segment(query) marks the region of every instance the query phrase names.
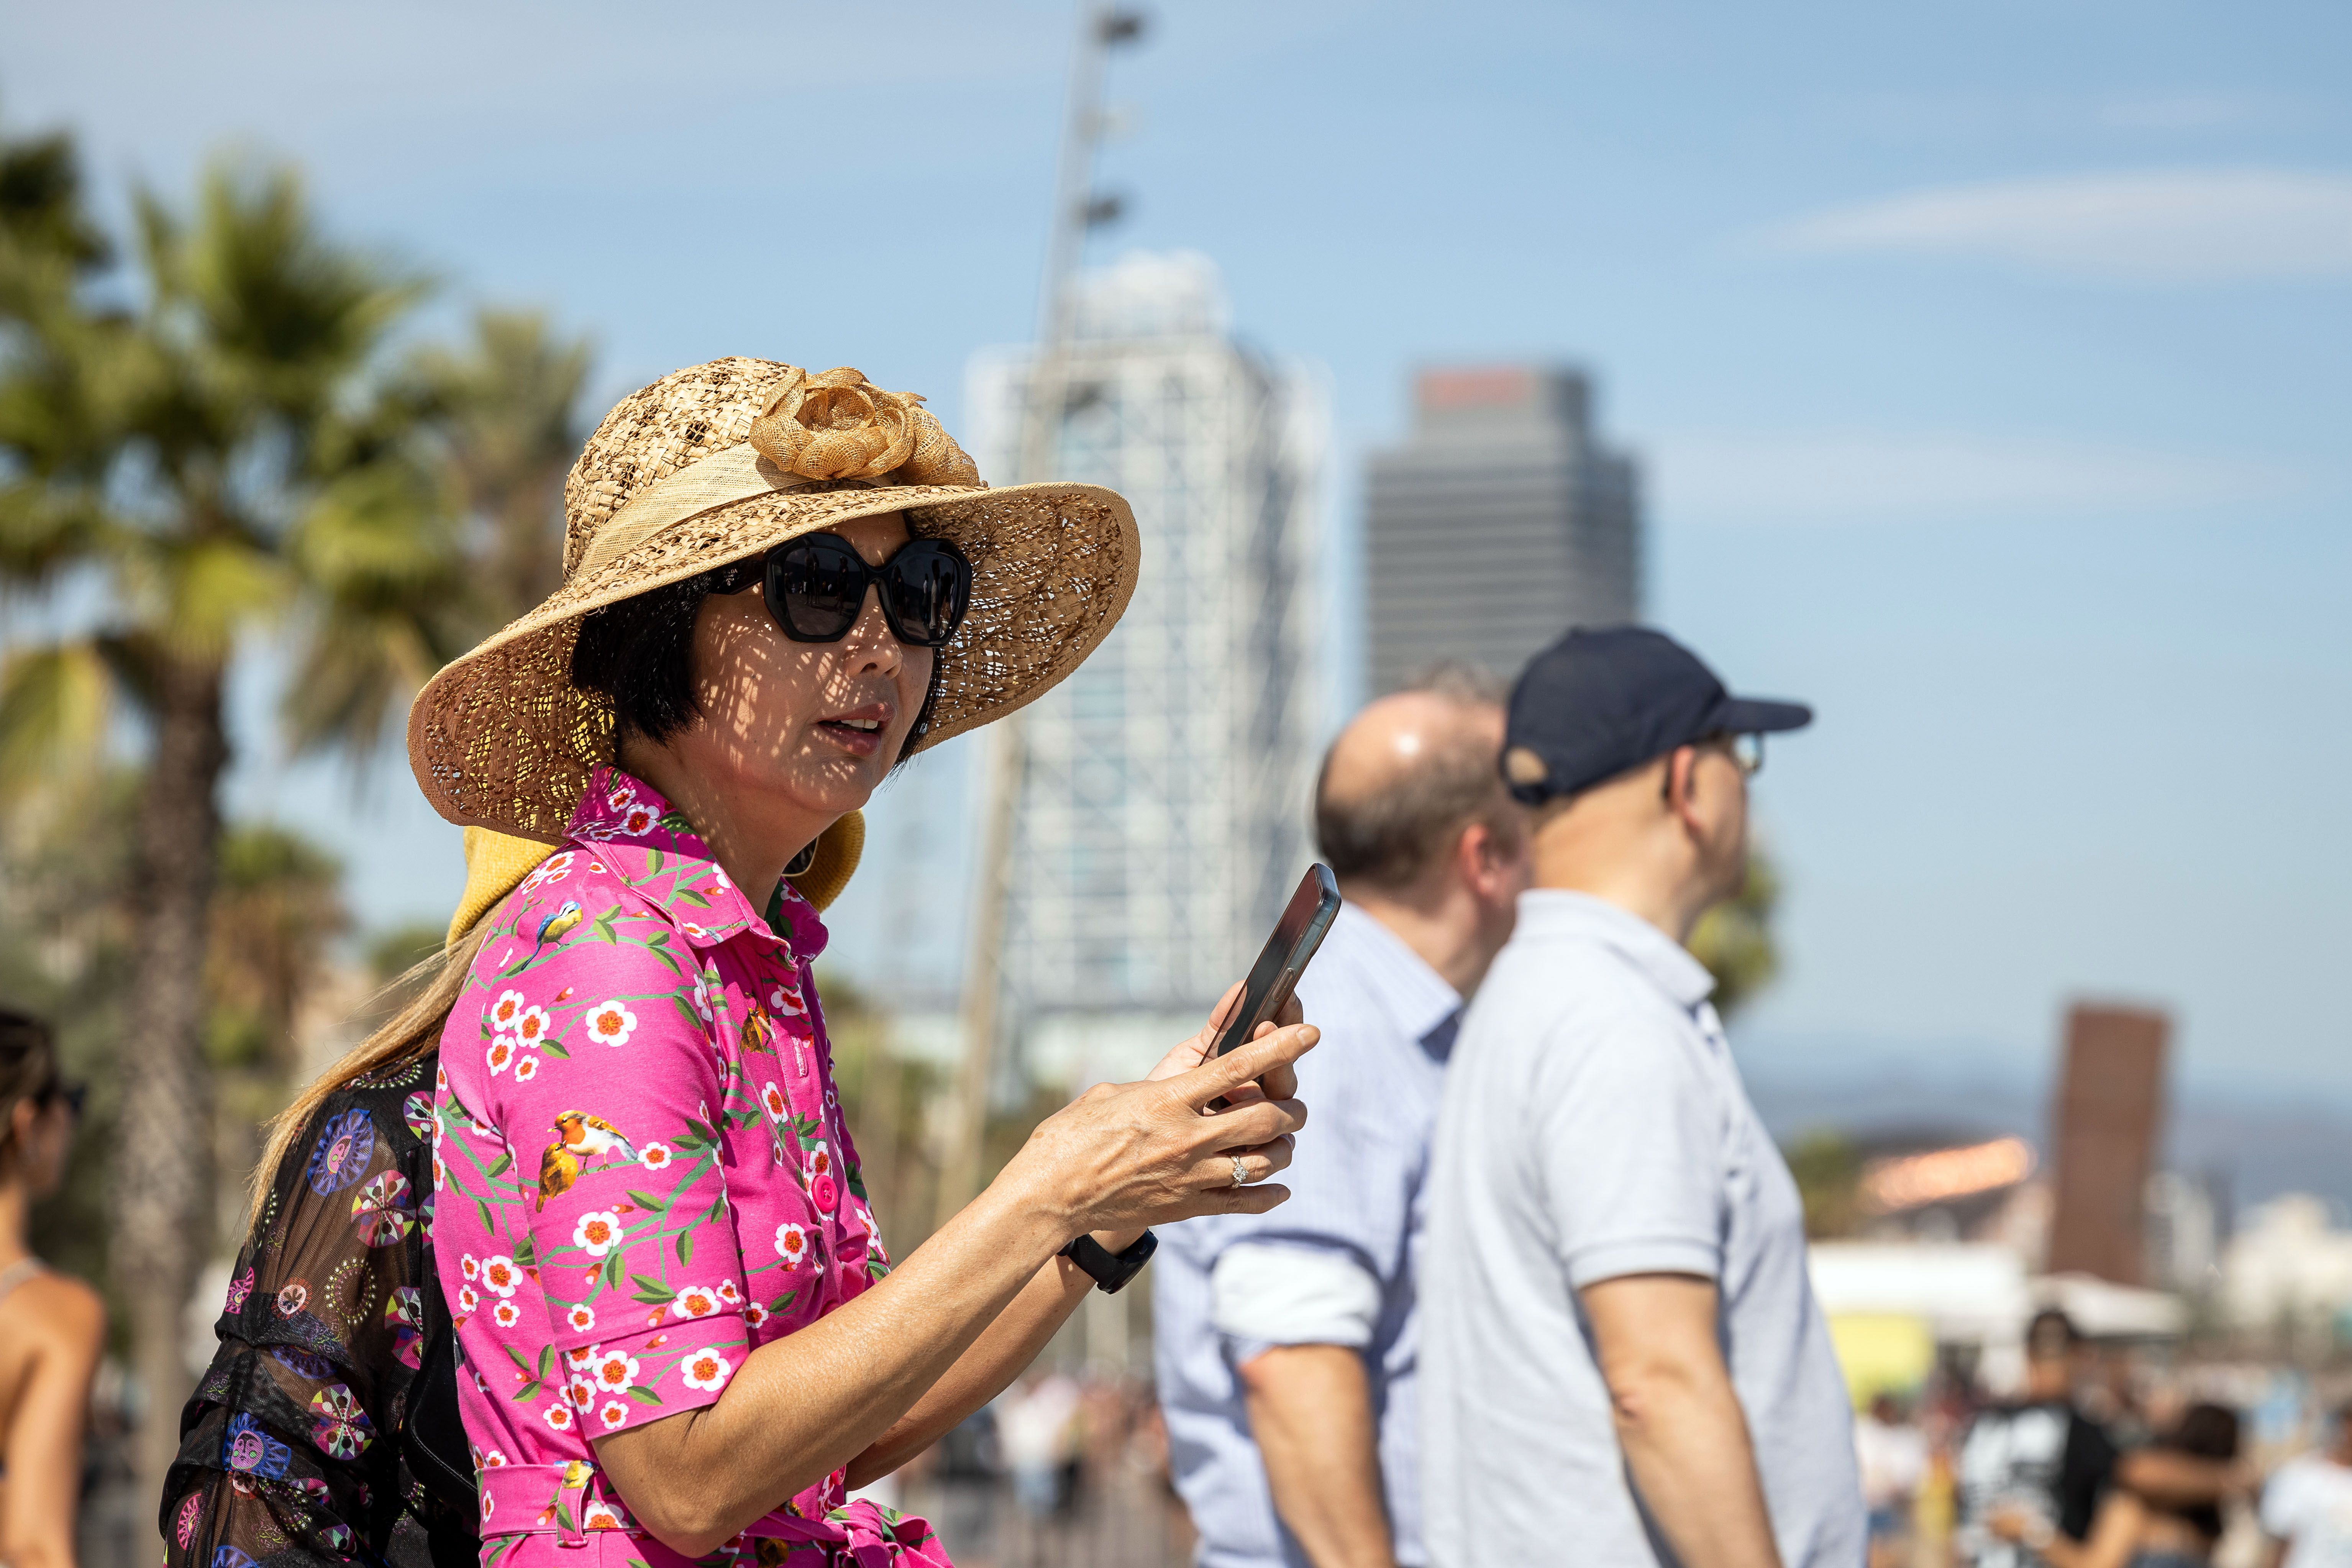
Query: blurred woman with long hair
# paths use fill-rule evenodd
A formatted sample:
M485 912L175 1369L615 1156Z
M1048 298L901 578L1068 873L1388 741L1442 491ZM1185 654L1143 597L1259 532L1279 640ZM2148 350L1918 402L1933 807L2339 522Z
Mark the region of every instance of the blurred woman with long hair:
M31 1251L28 1236L29 1208L61 1184L79 1107L79 1091L62 1081L50 1033L41 1022L20 1013L0 1009L0 1563L9 1568L71 1568L76 1560L75 1528L81 1478L82 1441L91 1384L104 1339L105 1315L98 1295L86 1284L48 1269Z

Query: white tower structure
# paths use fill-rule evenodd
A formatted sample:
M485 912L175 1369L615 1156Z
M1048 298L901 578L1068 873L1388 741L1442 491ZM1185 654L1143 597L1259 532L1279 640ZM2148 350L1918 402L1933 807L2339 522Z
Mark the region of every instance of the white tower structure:
M1143 1023L1163 1050L1160 1019L1184 1019L1184 1032L1245 968L1309 858L1308 815L1318 730L1315 699L1318 504L1327 437L1326 397L1317 376L1268 360L1233 341L1220 276L1205 256L1138 254L1080 279L1059 375L1063 403L1047 473L1115 488L1133 504L1142 540L1141 580L1120 626L1077 672L1024 712L1025 743L1007 886L1003 981L1006 1009L1031 1073L1050 1079L1098 1067L1115 1019ZM1024 348L983 353L970 368L967 408L982 473L1011 472L1030 414L1034 354Z

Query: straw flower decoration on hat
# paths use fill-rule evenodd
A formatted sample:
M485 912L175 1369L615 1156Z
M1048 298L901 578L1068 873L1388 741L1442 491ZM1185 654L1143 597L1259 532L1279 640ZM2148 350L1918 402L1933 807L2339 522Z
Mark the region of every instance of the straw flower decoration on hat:
M1131 509L1118 494L1097 486L1053 481L992 489L917 394L884 391L849 367L815 374L771 361L730 357L676 372L621 401L590 437L566 482L565 581L548 599L440 671L417 696L407 727L411 766L426 796L446 820L550 844L559 840L593 768L614 759L614 718L608 700L571 684L570 659L583 617L602 607L761 553L787 540L865 517L903 511L911 535L952 541L973 564L971 610L937 658L928 725L909 748L916 751L1015 710L1062 680L1102 641L1125 608L1137 580L1140 549Z

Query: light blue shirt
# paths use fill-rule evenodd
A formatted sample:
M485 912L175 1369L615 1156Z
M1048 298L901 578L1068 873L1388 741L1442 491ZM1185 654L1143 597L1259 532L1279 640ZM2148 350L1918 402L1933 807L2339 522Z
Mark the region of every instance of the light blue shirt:
M1721 1350L1747 1424L1781 1562L1789 1568L1860 1568L1866 1538L1846 1389L1809 1283L1800 1194L1746 1095L1712 1005L1708 972L1665 934L1623 909L1576 892L1538 889L1522 895L1516 931L1468 1008L1447 1085L1433 1159L1425 1299L1424 1498L1433 1559L1443 1568L1526 1563L1645 1568L1675 1561L1631 1486L1578 1291L1602 1281L1654 1271L1701 1276L1717 1283Z
M1369 1377L1387 1504L1399 1563L1421 1565L1416 1271L1421 1246L1428 1150L1461 1002L1451 986L1383 925L1352 906L1344 906L1298 989L1304 1014L1323 1037L1297 1067L1309 1117L1282 1182L1294 1195L1267 1215L1202 1217L1163 1229L1153 1269L1158 1389L1170 1435L1171 1472L1201 1534L1200 1568L1305 1568L1307 1559L1276 1516L1234 1368L1276 1343L1347 1343L1361 1350Z

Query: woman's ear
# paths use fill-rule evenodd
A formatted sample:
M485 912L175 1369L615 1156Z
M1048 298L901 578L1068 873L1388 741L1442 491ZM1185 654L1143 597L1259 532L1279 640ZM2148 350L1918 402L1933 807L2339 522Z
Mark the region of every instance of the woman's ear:
M0 1176L14 1176L22 1170L24 1155L29 1145L41 1113L31 1096L21 1097L12 1107L4 1142L0 1142Z

